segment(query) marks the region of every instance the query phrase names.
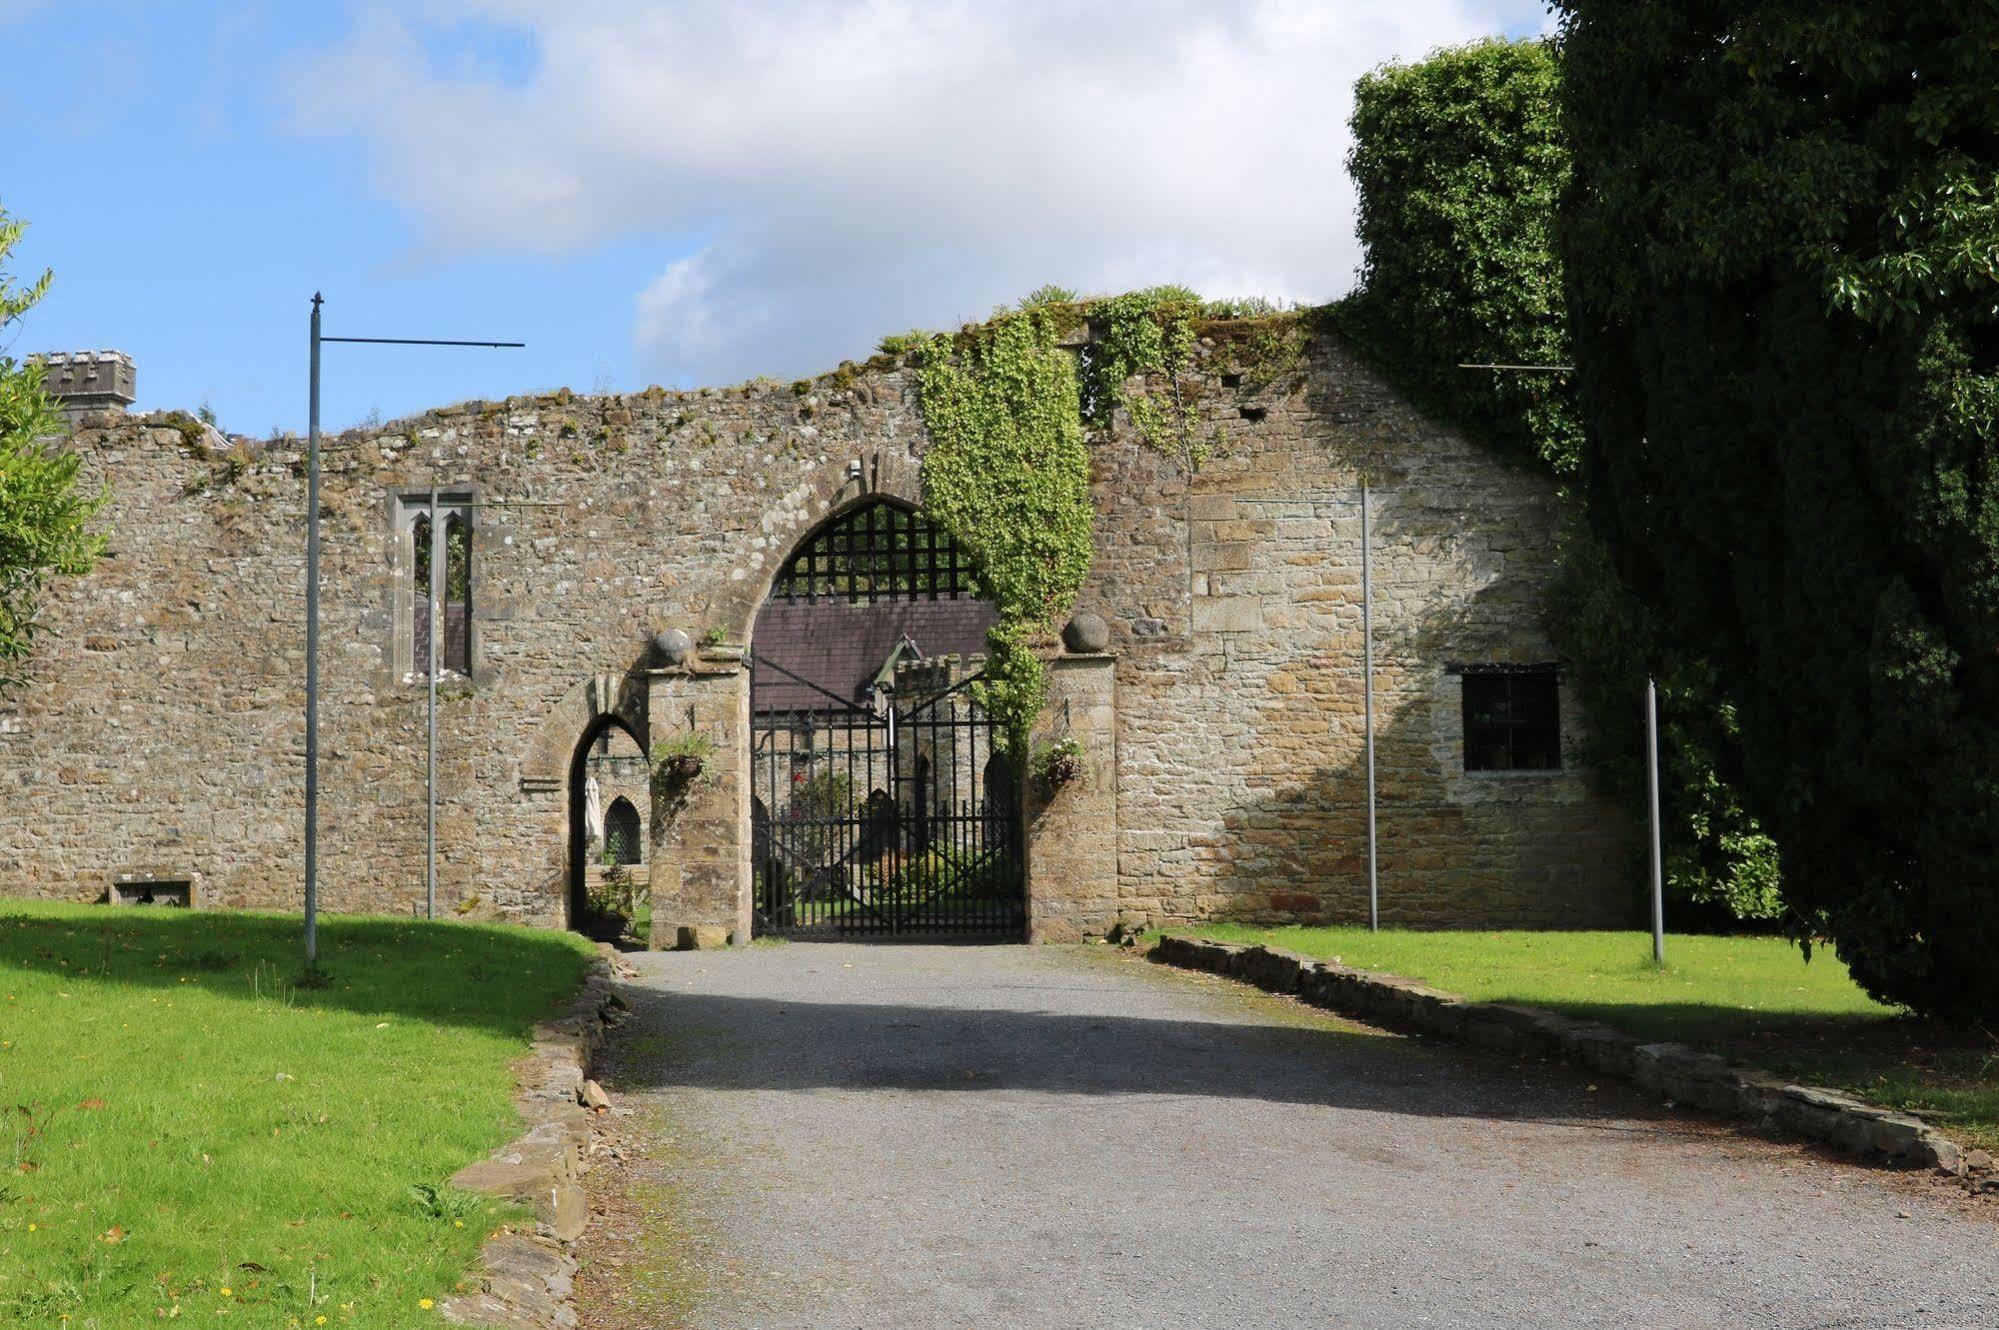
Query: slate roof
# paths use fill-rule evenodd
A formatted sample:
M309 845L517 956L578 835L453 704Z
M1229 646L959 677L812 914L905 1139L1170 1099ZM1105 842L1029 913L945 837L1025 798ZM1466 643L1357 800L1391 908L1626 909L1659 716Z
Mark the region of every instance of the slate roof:
M758 711L835 707L831 697L796 682L764 663L775 663L840 698L863 704L867 687L906 633L927 658L944 655L983 656L987 631L998 621L994 609L983 601L968 597L852 603L844 599L769 601L760 612L751 634L753 705Z

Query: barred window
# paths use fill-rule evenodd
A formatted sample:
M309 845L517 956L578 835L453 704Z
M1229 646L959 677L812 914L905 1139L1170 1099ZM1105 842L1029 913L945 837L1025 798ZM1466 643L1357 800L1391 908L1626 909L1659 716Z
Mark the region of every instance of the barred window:
M1462 672L1463 697L1464 767L1466 771L1549 771L1561 769L1558 674L1553 666L1526 667L1465 667Z
M637 865L643 861L643 844L641 822L636 808L629 799L619 796L613 800L605 812L604 837L606 857L610 862L621 865Z

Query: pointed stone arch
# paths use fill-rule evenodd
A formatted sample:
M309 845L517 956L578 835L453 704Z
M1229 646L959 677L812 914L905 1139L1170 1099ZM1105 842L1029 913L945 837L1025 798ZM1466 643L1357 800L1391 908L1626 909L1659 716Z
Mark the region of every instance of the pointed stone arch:
M998 612L982 598L969 556L909 498L873 490L842 496L771 565L747 640L748 709L743 774L751 792L749 931L776 936L1021 937L1025 929L1023 844L1017 806L984 799L978 784L997 735L973 682Z
M525 792L556 790L565 783L579 737L596 728L601 717L615 717L643 747L648 745L650 732L647 679L644 671L635 668L622 674L606 673L592 675L573 684L546 714L537 728L520 770L520 783Z
M746 641L778 574L795 550L813 532L851 510L885 499L918 510L923 498L920 458L911 450L887 447L829 460L808 480L781 496L763 516L758 534L728 572L725 587L713 605L710 622L735 641Z

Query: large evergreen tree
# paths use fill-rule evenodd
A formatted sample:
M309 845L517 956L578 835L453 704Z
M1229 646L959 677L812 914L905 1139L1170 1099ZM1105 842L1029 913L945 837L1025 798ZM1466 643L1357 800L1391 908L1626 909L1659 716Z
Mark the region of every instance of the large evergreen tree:
M41 594L51 574L87 572L103 544L86 525L100 503L78 486L78 458L51 445L51 439L61 431L37 368L0 355L0 686L15 681L20 663L32 649ZM0 209L0 340L45 293L51 278L47 272L24 287L12 282L6 263L23 232L23 224Z
M1999 579L1999 54L1999 9L1988 0L1879 5L1860 0L1564 0L1564 114L1574 162L1560 230L1586 435L1582 464L1592 517L1625 580L1658 621L1669 650L1709 661L1740 723L1739 789L1784 849L1785 889L1802 935L1829 935L1858 978L1876 995L1960 1018L1999 1014Z

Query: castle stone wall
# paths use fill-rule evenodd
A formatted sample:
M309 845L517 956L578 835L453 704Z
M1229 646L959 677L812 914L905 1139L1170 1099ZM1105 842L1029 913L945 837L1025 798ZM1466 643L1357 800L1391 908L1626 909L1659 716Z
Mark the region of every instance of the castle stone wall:
M1620 923L1630 914L1629 829L1572 768L1556 775L1465 775L1453 662L1552 660L1539 618L1554 554L1552 488L1426 422L1325 337L1297 371L1264 388L1203 384L1200 432L1220 445L1195 475L1121 428L1093 446L1099 559L1080 603L1109 621L1115 669L1114 813L1060 913L1080 933L1128 918L1362 918L1365 908L1358 485L1374 486L1383 919L1429 925ZM586 398L564 393L458 406L329 438L324 445L321 892L326 909L411 912L423 892L424 681L407 672L411 561L403 503L435 485L474 514L471 677L447 677L440 706L440 900L445 907L556 926L568 919L571 763L588 729L614 716L643 744L694 724L723 745L700 786L656 801L648 820L657 924L746 925L745 640L771 576L794 544L822 519L874 494L919 502L923 430L913 369L854 368L802 383ZM295 908L302 879L304 457L301 440L231 441L177 417L82 416L72 445L110 492L111 551L93 575L56 583L27 682L0 700L0 892L93 900L119 875L193 878L201 905ZM650 660L648 639L673 627L709 644L677 668ZM1036 882L1059 883L1061 864L1036 862ZM1572 742L1583 722L1565 697L1564 729Z

